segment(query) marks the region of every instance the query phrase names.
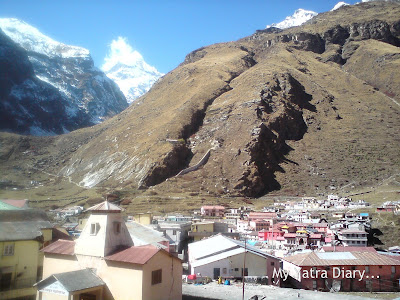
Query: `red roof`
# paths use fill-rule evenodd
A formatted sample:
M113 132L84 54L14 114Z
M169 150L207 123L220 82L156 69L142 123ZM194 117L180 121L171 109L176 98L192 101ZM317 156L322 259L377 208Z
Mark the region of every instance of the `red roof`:
M43 249L41 250L45 253L59 254L68 255L74 255L75 241L72 241L60 239L53 243L47 246Z
M372 247L358 247L350 246L346 247L342 246L334 246L336 247L330 246L323 246L322 248L324 252L355 252L353 251L360 252L368 252L377 253L377 251Z
M272 218L276 218L277 216L278 215L274 212L250 212L248 218L251 219L255 219Z
M8 204L13 206L15 207L22 208L26 206L27 202L27 200L20 200L6 199L2 199L1 201Z
M296 233L285 233L284 236L284 238L295 238L297 236Z
M154 246L150 245L143 246L133 246L124 250L115 253L111 255L105 257L106 260L113 261L130 263L135 264L144 264L148 262L155 254L162 250Z
M313 223L312 225L314 228L321 227L319 228L328 227L328 224L326 223Z
M311 239L321 239L322 235L320 234L310 234L309 237Z
M223 210L226 208L223 206L215 205L217 206L202 206L202 209L216 209Z

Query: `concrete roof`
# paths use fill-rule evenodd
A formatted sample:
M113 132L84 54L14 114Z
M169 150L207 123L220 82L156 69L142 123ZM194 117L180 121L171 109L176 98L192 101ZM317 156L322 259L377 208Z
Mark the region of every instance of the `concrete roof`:
M41 229L48 228L52 228L52 224L48 220L47 216L45 212L34 210L19 210L14 210L0 211L0 241L32 240L42 236Z
M90 269L85 269L81 270L74 271L55 274L50 276L36 284L38 287L38 289L42 289L56 281L62 284L63 287L69 292L79 291L105 285L104 281L100 278Z
M159 243L162 242L166 242L170 241L166 238L162 236L162 232L157 231L153 229L136 222L127 222L126 225L130 235L131 235L133 241L136 246L146 245L150 244L151 245L158 246L162 248L166 248L167 247Z
M352 266L359 265L400 265L400 261L398 261L392 258L375 253L371 252L312 252L308 253L300 254L290 256L283 259L298 266L324 266L335 265L333 266L348 265Z

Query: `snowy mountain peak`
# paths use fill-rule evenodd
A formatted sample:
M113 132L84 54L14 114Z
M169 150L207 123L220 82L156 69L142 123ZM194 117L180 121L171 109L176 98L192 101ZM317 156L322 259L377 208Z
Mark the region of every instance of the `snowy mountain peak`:
M104 63L102 69L108 77L116 82L125 96L129 104L148 91L151 87L160 77L164 75L155 68L146 63L141 54L130 46L126 38L122 37L119 37L111 42L108 54L104 60Z
M89 50L79 47L67 45L56 41L41 33L39 30L24 22L14 18L0 18L0 27L4 32L7 35L15 42L28 51L31 51L39 53L52 57L60 57L64 58L73 57L85 57L89 56Z
M339 9L341 7L349 5L349 4L342 1L340 2L339 2L330 10L333 11Z
M272 24L267 26L266 28L275 27L280 29L284 29L296 26L298 26L304 23L312 18L317 15L317 13L313 11L305 10L300 8L296 10L294 14L291 16L286 17L282 22Z

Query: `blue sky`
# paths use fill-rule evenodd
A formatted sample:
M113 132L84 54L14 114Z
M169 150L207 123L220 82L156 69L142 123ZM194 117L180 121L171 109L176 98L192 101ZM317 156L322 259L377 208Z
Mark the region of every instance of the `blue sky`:
M79 46L89 49L97 67L103 64L111 42L121 36L125 38L134 49L141 53L147 63L155 67L161 72L165 73L178 66L189 52L200 47L220 42L232 41L252 34L258 29L263 29L266 25L279 22L299 8L320 12L329 11L339 0L321 0L304 1L298 0L278 1L270 0L232 1L214 0L156 1L150 0L138 1L118 0L114 1L92 0L70 0L66 1L56 0L0 0L0 17L13 17L24 21L37 28L43 33L58 41L68 44ZM351 5L357 1L345 1Z

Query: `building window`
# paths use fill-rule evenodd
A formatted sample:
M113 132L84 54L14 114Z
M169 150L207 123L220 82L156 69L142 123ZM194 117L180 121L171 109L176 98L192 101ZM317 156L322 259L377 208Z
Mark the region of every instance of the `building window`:
M239 271L239 268L235 268L234 271Z
M271 265L272 266L274 266L274 262L272 260Z
M368 273L370 272L370 267L369 266L365 266L365 272Z
M14 244L5 244L3 254L5 256L13 256L14 254Z
M227 274L227 268L223 268L222 270L222 274Z
M315 280L313 280L313 289L317 289L317 281Z
M121 232L121 222L115 222L113 223L114 227L114 231L117 235L118 234Z
M395 274L396 272L396 267L395 266L391 266L391 270L392 274Z
M100 227L99 223L92 223L90 229L90 235L97 235L98 231L99 231Z
M173 230L173 235L176 235L177 232L175 231L177 230Z
M153 271L152 272L152 285L158 284L162 282L162 269L157 270Z

